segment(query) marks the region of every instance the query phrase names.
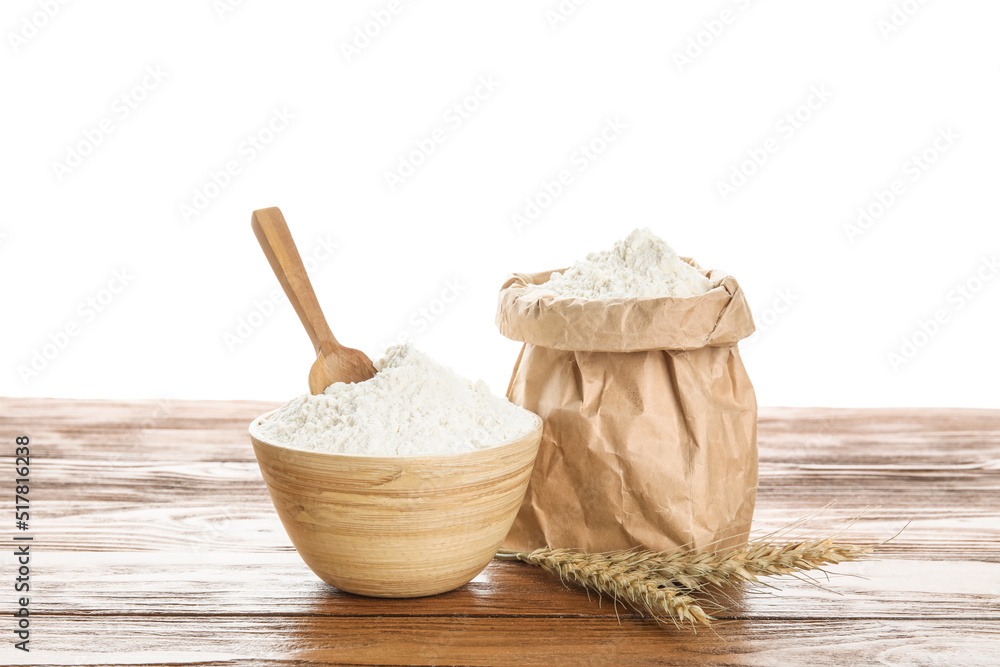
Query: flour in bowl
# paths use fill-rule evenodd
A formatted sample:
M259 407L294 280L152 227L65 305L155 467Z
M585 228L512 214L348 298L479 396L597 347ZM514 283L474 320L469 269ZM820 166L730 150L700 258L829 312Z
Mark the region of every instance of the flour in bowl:
M482 381L473 384L408 345L390 347L383 358L374 363L378 372L372 379L355 384L333 383L320 395L304 395L289 401L253 432L258 439L289 448L362 456L410 456L443 455L485 449L528 434L538 425L535 415L491 393Z
M706 293L714 287L712 281L679 257L675 251L647 228L635 229L628 237L615 243L611 250L590 254L586 260L578 262L562 273L553 273L547 282L536 286L560 296L595 299L634 297L689 297Z

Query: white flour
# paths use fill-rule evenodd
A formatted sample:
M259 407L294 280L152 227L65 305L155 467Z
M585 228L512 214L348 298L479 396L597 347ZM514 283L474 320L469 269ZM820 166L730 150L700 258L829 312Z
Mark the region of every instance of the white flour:
M320 395L304 395L290 401L256 429L255 435L266 442L292 448L364 456L408 456L441 455L485 449L527 434L536 427L536 418L532 413L490 393L483 381L471 383L408 345L390 347L383 358L374 363L378 373L370 380L355 384L333 383Z
M713 288L713 283L692 266L681 260L675 251L647 228L635 229L626 239L616 242L611 250L589 254L586 260L578 262L562 273L553 273L547 282L537 287L562 296L592 299L635 297L688 297L703 294Z

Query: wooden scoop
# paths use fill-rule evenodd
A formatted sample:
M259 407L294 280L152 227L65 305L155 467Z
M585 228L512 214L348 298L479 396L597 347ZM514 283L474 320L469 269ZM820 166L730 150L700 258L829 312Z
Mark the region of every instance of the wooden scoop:
M327 386L335 382L353 383L368 380L376 374L372 361L361 351L343 346L336 340L324 316L298 251L282 214L277 207L255 210L252 215L252 228L274 272L312 341L318 355L309 372L309 386L311 394L322 394Z

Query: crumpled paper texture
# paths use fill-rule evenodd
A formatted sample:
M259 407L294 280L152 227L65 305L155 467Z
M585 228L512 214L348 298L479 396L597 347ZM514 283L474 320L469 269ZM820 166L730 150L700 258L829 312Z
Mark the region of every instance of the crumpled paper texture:
M757 487L756 398L736 344L755 330L751 313L736 279L721 272L701 270L717 286L704 295L686 298L637 298L586 300L539 293L528 285L544 283L552 272L512 275L501 288L496 322L503 336L525 342L514 369L507 394L511 401L542 416L545 428L528 491L503 547L524 552L549 545L595 552L640 547L663 551L683 546L699 552L745 544L752 519Z

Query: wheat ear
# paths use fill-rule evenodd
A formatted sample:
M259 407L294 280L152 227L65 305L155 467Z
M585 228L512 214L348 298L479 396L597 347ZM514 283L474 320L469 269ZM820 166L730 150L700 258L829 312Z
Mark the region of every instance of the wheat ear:
M712 619L697 602L670 582L631 567L631 554L624 552L617 554L588 554L566 549L540 549L530 553L500 552L506 557L513 557L530 564L535 565L598 594L611 596L612 600L625 602L637 610L658 618L664 617L679 625L688 621L692 624L709 625Z
M752 542L742 547L710 553L694 553L684 550L665 552L631 550L602 553L585 553L569 549L542 548L529 553L501 550L497 555L502 558L513 558L537 566L599 594L608 595L656 618L666 617L676 624L709 625L713 619L688 592L703 591L708 587L739 583L758 584L761 576L793 575L803 572L821 570L826 566L861 559L869 555L874 547L833 542L833 537L780 544L763 541Z

